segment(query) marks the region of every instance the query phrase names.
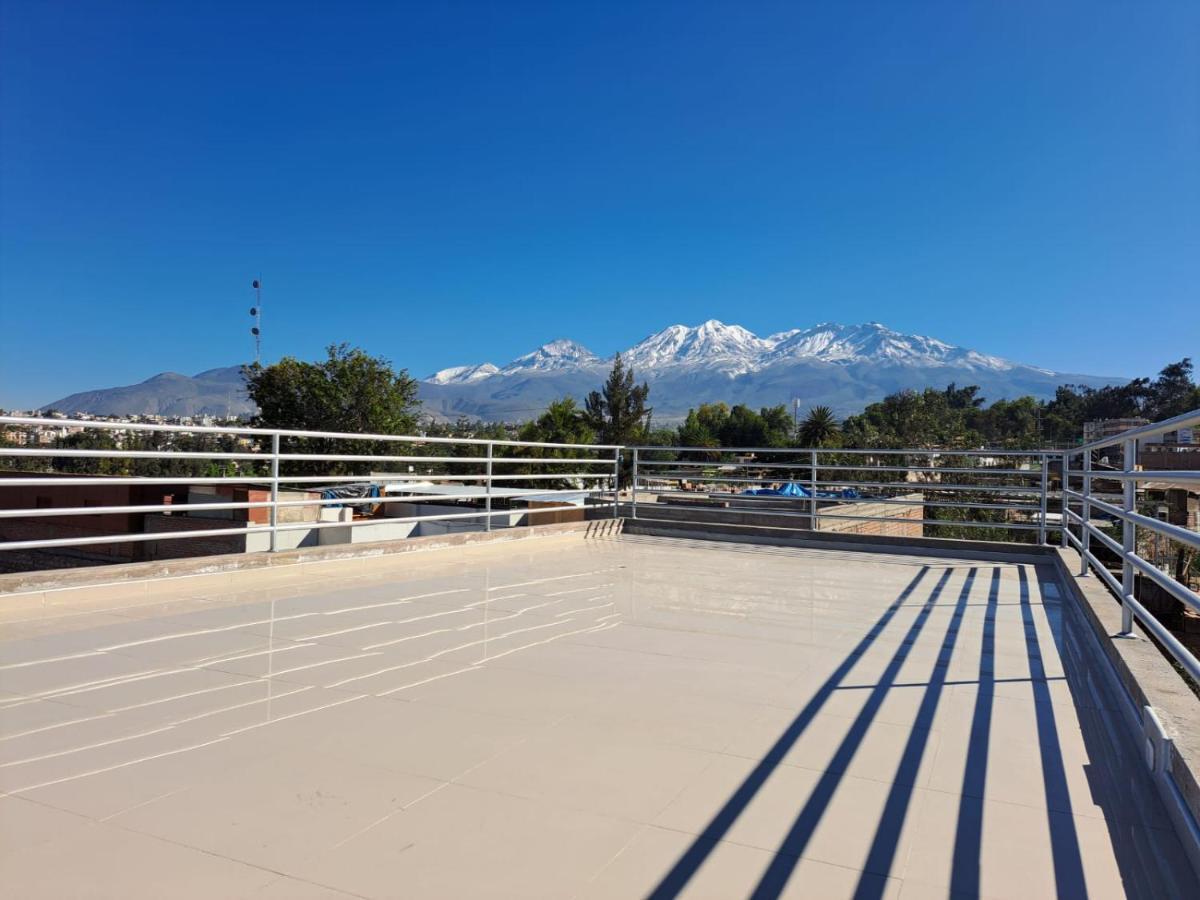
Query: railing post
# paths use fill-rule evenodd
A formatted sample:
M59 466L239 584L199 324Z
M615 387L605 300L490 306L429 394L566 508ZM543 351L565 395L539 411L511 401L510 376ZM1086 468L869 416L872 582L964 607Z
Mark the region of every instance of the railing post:
M1090 497L1092 488L1091 481L1091 451L1084 451L1082 460L1083 474L1083 486L1082 490L1083 498L1081 510L1081 561L1079 573L1080 577L1089 575L1089 564L1088 557L1090 550Z
M488 442L486 446L485 512L485 531L490 532L492 529L492 493L493 471L493 442Z
M1040 513L1038 535L1038 544L1043 545L1047 543L1048 490L1049 485L1048 470L1048 456L1042 456L1040 491ZM1063 528L1067 525L1064 511ZM1063 484L1065 488L1065 468L1063 478ZM1064 501L1066 496L1064 493Z
M1069 498L1066 492L1069 488L1070 452L1064 452L1061 457L1061 477L1060 482L1062 495L1061 500L1061 515L1062 519L1060 533L1060 547L1065 548L1069 547L1068 533L1069 523ZM1048 454L1044 459L1044 466L1048 467Z
M614 452L613 489L613 519L619 518L619 477L621 457L621 448L616 448Z
M1126 598L1133 595L1135 586L1134 571L1130 556L1135 550L1136 536L1135 525L1125 518L1122 529L1122 592L1122 634L1131 634L1133 629L1133 612ZM1136 439L1126 439L1123 448L1123 463L1126 476L1132 475L1136 471L1137 443ZM1136 505L1136 482L1127 476L1123 489L1123 511L1134 512Z
M638 450L636 447L632 449L632 468L631 499L631 518L637 519L637 501L638 479Z
M815 532L819 530L819 520L817 490L817 450L813 449L810 452L810 530Z
M270 552L278 552L278 521L280 446L280 435L276 432L272 437L271 462L271 483L270 494L271 504L269 512L270 532Z

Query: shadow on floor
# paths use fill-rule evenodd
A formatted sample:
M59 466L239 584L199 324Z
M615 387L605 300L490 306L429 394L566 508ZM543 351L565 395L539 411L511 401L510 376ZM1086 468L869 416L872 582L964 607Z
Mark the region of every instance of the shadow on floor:
M1164 858L1149 845L1153 839L1175 841L1174 833L1142 828L1157 799L1143 770L1130 773L1128 766L1141 764L1122 743L1128 736L1106 719L1088 663L1077 622L1066 625L1061 593L1052 577L1036 569L1042 600L1091 757L1108 760L1120 770L1097 774L1092 784L1111 831L1126 893L1138 897L1188 896L1190 869L1180 868L1181 848ZM1088 895L1050 682L1062 679L1047 677L1026 567L1018 567L1021 621L1028 664L1056 892L1059 897L1084 897ZM657 900L679 896L835 691L847 688L842 682L905 604L912 605L931 568L924 566L828 678L648 896ZM750 896L774 899L784 890L889 691L898 686L897 676L928 621L955 569L948 568L932 586L904 636L865 701ZM979 568L970 568L958 595L929 680L916 686L924 688L919 709L880 816L854 896L865 900L882 896L897 850L938 705L949 682L947 676L966 610L975 605L969 602ZM967 897L980 895L985 792L995 696L996 621L999 603L1001 568L992 569L980 641L980 664L954 839L949 890ZM1139 821L1130 823L1130 805L1145 812Z

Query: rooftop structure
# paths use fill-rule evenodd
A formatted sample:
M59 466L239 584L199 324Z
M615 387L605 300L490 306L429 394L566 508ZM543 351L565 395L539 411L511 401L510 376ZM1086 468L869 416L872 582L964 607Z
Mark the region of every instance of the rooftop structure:
M875 472L807 450L754 455L755 472L816 487L806 509L773 508L770 525L655 515L676 505L668 481L684 468L708 488L738 484L738 473L706 474L690 447L656 461L663 448L573 448L548 472L492 481L521 445L491 441L472 462L483 475L384 476L427 497L439 480L460 487L431 495L461 501L473 480L487 521L512 515L489 505L498 486L529 499L576 475L591 479L581 520L384 541L0 576L0 866L6 890L19 897L624 897L1193 896L1200 881L1197 699L1179 675L1196 661L1137 600L1134 575L1151 578L1132 549L1109 571L1112 536L1094 522L1102 515L1200 546L1200 536L1137 513L1130 501L1142 472L1092 472L1092 447L1053 456L1067 480L1055 493L1047 453L979 475L962 453L936 463L943 478L915 502L908 471L934 468L930 452L898 451ZM820 528L820 521L888 519L887 504L920 509L924 535L849 534ZM284 533L279 484L328 484L330 479L279 471L287 456L276 442L271 461L268 533ZM851 481L873 502L823 504L816 493ZM961 525L992 537L1006 530L1025 542L935 537ZM614 465L627 458L626 490L613 494ZM1100 498L1100 482L1123 489L1120 506ZM1159 571L1182 603L1195 592ZM1194 485L1200 473L1174 471L1171 481ZM429 518L482 515L437 510Z

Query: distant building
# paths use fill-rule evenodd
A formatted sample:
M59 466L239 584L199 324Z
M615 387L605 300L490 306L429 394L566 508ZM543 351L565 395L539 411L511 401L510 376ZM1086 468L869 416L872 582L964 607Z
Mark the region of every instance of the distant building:
M1083 443L1090 443L1094 441L1118 436L1128 430L1150 424L1148 419L1137 417L1123 418L1096 420L1085 422L1083 428Z

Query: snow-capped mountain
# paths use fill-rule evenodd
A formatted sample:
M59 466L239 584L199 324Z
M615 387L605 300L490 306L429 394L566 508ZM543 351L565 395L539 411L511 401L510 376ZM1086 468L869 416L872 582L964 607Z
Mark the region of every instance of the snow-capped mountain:
M536 350L517 358L502 368L498 374L509 374L531 372L547 372L602 364L602 360L586 348L571 340L559 339L540 347Z
M736 325L726 325L716 320L710 320L696 327L673 325L647 338L623 353L623 361L637 369L652 369L665 366L694 365L714 366L731 376L754 370L772 349L771 342L758 337L746 329Z
M754 407L795 402L830 405L840 414L851 413L899 389L977 384L989 400L1026 395L1050 398L1059 384L1070 383L1100 386L1117 380L1097 376L1067 375L989 355L926 336L903 334L878 323L847 325L825 323L761 337L740 326L710 320L697 326L671 325L621 352L622 360L634 369L637 379L651 383L651 401L659 422L682 417L690 407L706 402L746 403ZM489 364L443 370L422 383L421 397L428 411L450 418L461 416L514 420L524 418L563 395L581 398L600 385L613 357L601 358L574 341L556 340L497 369Z
M500 369L489 361L478 365L458 366L440 370L424 380L436 384L464 384L474 382L498 373Z
M1027 395L1050 398L1061 383L1100 387L1120 379L1060 373L991 356L930 337L902 334L877 323L846 325L826 323L760 337L742 327L711 320L697 326L671 325L621 352L637 379L651 384L650 400L657 423L670 422L685 416L689 408L708 402L744 403L755 408L779 404L828 405L843 416L900 389L942 388L951 383L978 385L988 401ZM500 367L487 362L444 369L420 381L420 397L426 411L437 417L516 421L532 418L552 401L568 395L580 400L601 385L613 358L601 358L577 342L557 339ZM176 415L250 413L240 367L202 372L194 378L167 372L140 384L73 395L46 405L63 411L113 415L152 413Z
M848 326L831 323L823 323L807 329L786 332L767 338L772 347L768 357L771 362L793 358L809 358L838 363L873 361L939 366L956 365L1000 371L1010 370L1019 364L1001 358L954 346L931 337L901 334L877 322Z
M726 324L714 319L697 326L673 325L651 335L621 353L624 362L645 375L665 368L698 367L735 377L787 361L810 360L839 364L869 362L929 366L954 366L1003 372L1021 364L948 344L931 337L902 334L876 322L850 326L828 323L782 332L763 338L740 326ZM602 359L574 341L556 340L516 359L500 369L489 363L444 369L425 380L437 384L470 383L496 375L558 371L611 364L612 358Z

